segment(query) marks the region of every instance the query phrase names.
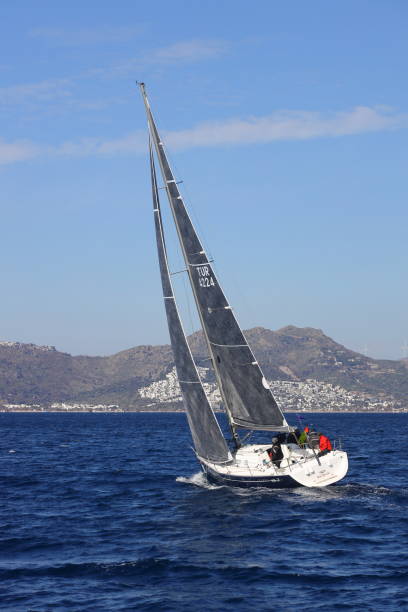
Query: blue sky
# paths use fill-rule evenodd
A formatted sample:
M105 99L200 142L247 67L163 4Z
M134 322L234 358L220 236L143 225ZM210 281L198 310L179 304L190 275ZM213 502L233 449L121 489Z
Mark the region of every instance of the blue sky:
M408 3L401 1L288 2L225 0L153 2L36 2L3 0L0 10L0 110L1 114L0 161L2 237L1 244L1 339L52 345L73 354L110 354L136 345L168 343L156 258L150 197L145 114L135 80L145 80L157 122L206 247L214 256L221 281L244 329L258 324L275 330L288 324L317 327L348 347L381 358L400 358L408 337L407 280L407 177L408 91L406 74ZM188 332L197 328L190 303L182 306ZM185 280L176 281L183 299ZM174 252L172 266L182 265Z

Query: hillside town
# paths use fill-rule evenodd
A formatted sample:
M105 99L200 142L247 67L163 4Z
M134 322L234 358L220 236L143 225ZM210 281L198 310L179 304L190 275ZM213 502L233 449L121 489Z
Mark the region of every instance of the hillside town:
M369 395L346 390L340 386L309 379L304 382L284 381L268 381L272 392L280 407L286 412L334 412L338 411L361 412L403 412L408 410L408 406L403 406L401 402L381 397L374 397ZM165 378L139 390L140 396L153 401L152 405L160 404L164 405L170 402L182 402L175 368ZM202 382L211 403L215 410L219 408L221 399L216 383ZM201 378L204 382L209 372L209 368L198 368Z
M4 347L17 349L21 349L25 351L46 352L55 352L56 350L55 346L47 345L37 345L33 343L24 343L12 341L0 341L0 347Z
M277 402L284 412L408 412L408 406L396 400L388 398L382 395L374 396L347 390L340 386L309 379L303 382L299 381L269 381L270 388ZM140 406L132 409L118 404L97 404L74 402L54 402L48 405L42 404L20 404L6 403L0 406L0 411L7 412L122 412L132 411L136 412L143 411L162 412L183 410L182 400L175 367L164 378L139 389L138 393L141 401ZM221 399L216 383L205 381L209 376L209 369L200 367L199 372L206 392L211 404L216 411L221 409L220 405Z

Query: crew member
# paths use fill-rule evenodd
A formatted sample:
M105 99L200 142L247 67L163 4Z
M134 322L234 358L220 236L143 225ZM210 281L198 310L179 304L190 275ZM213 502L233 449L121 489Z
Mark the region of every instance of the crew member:
M272 447L267 451L270 457L272 462L279 468L281 463L281 461L283 458L283 452L280 444L279 443L278 438L274 437L273 439L272 437Z
M332 450L332 446L330 441L328 437L319 432L319 447L320 453L319 451L318 456L321 456L326 454Z
M309 430L310 432L309 426L305 426L304 430L303 430L298 439L299 445L305 445L308 439Z
M299 438L301 434L300 430L297 427L295 430L287 434L286 439L286 443L298 444L299 442Z
M319 434L312 428L308 433L308 440L309 446L313 449L318 449L319 447Z

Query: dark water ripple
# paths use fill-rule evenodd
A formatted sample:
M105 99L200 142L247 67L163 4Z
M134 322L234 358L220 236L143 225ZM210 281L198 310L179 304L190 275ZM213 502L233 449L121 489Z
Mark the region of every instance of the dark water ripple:
M0 446L2 503L0 513L0 609L12 612L168 610L193 611L247 610L251 608L280 611L340 609L374 611L408 610L408 460L406 451L408 415L314 415L313 422L336 438L340 433L350 456L350 474L341 484L325 489L265 490L244 490L208 485L198 470L191 450L183 414L0 414L1 435Z

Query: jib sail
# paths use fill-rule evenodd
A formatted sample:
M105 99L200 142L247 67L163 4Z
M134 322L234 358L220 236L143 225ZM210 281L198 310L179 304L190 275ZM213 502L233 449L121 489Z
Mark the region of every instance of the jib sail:
M150 143L150 161L153 203L157 246L163 293L172 348L178 377L194 445L198 456L214 463L225 463L232 459L230 452L204 390L181 324L169 274L156 177L152 148Z

